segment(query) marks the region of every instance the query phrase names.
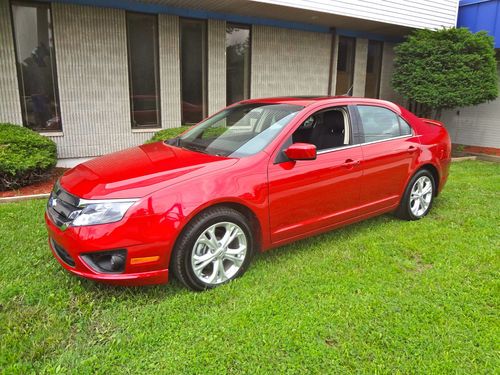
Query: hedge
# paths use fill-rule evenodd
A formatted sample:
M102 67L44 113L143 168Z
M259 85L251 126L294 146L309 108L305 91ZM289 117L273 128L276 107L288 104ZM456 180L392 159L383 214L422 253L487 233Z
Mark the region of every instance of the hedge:
M57 161L57 151L55 143L51 140L27 128L17 125L4 123L0 123L0 191L19 188L45 179L49 176Z
M155 133L153 137L149 140L148 139L147 143L157 142L158 141L162 141L174 138L178 136L189 128L189 126L182 126L180 127L163 129Z

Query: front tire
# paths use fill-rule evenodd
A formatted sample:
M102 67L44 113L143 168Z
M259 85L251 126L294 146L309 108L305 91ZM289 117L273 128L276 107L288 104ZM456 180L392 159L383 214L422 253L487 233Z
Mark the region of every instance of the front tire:
M210 289L226 283L242 275L247 270L254 253L254 246L251 228L246 217L239 212L227 207L214 207L203 212L194 218L186 227L177 241L172 256L171 267L177 279L188 288L197 291Z
M426 216L431 209L436 189L433 175L427 169L421 169L411 179L406 188L403 197L397 210L396 215L401 218L407 220L418 220Z

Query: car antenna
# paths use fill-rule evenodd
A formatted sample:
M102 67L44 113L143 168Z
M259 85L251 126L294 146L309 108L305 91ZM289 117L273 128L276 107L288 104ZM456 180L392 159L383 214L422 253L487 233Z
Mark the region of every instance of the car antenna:
M351 85L351 86L344 96L352 96L353 94L353 85Z

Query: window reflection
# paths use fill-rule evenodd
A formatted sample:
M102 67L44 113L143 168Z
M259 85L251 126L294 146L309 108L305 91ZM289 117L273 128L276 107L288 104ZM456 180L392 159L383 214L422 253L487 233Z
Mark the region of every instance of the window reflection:
M128 47L130 90L130 97L133 128L160 127L160 107L159 84L158 57L158 46L157 15L134 13L127 13L127 27Z
M382 60L383 42L370 40L368 44L367 69L366 74L365 93L365 97L375 98L379 97L381 70Z
M18 76L20 91L23 122L25 126L38 131L61 131L62 127L60 118L56 76L54 46L50 8L48 4L28 4L13 2L12 9Z
M336 88L336 95L343 95L348 94L353 85L355 54L355 38L340 36L339 38L337 67ZM350 94L352 94L351 90Z
M228 24L226 28L226 85L227 105L246 99L250 97L250 53L251 48L250 43L250 27L238 25Z
M181 76L182 98L182 120L183 124L196 123L202 120L206 115L206 75L206 21L202 20L181 19L180 23L181 43Z
M371 142L383 140L405 135L411 134L411 129L408 124L392 111L385 108L374 106L366 106L358 105L357 107L363 128L364 138L364 142Z

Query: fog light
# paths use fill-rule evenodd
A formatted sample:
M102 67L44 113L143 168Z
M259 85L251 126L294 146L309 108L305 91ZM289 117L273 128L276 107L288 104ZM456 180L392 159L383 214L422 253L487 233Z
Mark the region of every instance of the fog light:
M83 260L93 269L98 272L105 273L119 273L123 272L125 268L126 258L127 253L126 250L113 250L115 251L110 251L90 253L84 254L82 256Z

